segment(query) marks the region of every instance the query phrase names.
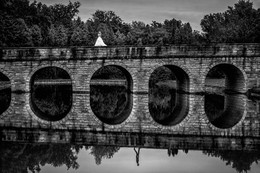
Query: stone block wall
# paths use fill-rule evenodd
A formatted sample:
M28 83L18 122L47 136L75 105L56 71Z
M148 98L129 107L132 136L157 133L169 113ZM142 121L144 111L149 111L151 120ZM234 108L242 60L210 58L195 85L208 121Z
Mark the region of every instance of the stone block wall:
M153 133L183 135L204 135L227 136L246 136L259 137L260 133L259 119L259 114L252 116L248 112L246 105L247 103L246 99L242 102L243 112L243 117L234 127L226 129L218 128L212 125L207 116L204 109L204 96L196 94L205 92L205 81L207 73L215 66L221 64L228 64L232 67L236 67L240 71L242 75L236 82L239 87L238 92L246 93L249 88L259 86L260 54L260 45L256 44L223 44L200 47L185 45L180 45L161 47L102 47L56 48L11 48L1 49L0 66L0 72L7 76L11 80L12 98L10 108L0 116L0 127L8 126L24 128L70 129L96 131L103 132L122 132ZM123 123L116 125L109 125L102 122L95 116L91 109L89 101L90 81L93 74L100 68L107 65L113 65L122 67L129 73L132 78L133 106L129 116ZM167 126L156 123L150 115L148 103L149 80L152 73L155 69L164 65L170 65L182 70L189 78L187 82L188 88L183 87L184 91L190 93L188 100L189 110L187 115L181 123L173 126ZM72 108L68 115L63 119L55 122L51 122L40 119L32 110L30 104L30 82L31 78L40 68L54 66L64 69L71 76L73 91L73 103Z

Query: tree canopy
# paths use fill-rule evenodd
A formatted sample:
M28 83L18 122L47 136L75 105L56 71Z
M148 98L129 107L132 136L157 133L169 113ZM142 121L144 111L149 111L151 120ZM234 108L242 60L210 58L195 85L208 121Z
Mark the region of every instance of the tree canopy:
M225 12L214 13L205 15L201 22L201 27L203 32L193 30L190 24L174 18L170 19L166 19L162 22L153 21L152 23L148 24L138 20L131 23L126 23L117 15L112 11L107 11L97 10L88 20L84 21L78 16L80 4L79 2L70 2L66 5L62 4L56 4L48 6L40 2L35 1L31 2L28 0L2 0L0 3L0 47L35 46L93 46L97 38L98 31L102 31L102 38L107 45L157 45L180 44L202 44L214 42L236 42L240 43L249 42L260 42L260 9L253 9L253 3L248 0L239 0L233 7L229 7Z
M222 13L215 13L207 15L201 20L201 25L202 29L205 33L205 37L208 42L237 42L241 43L248 42L260 42L260 9L253 9L253 3L248 0L240 0L232 7L228 7L228 10Z

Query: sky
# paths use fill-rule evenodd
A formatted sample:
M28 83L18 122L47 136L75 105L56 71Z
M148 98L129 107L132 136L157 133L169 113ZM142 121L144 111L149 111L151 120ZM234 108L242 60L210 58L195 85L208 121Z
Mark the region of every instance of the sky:
M201 31L200 22L202 18L206 15L211 13L222 12L226 11L228 8L228 6L232 6L239 1L237 0L70 0L72 2L78 1L82 4L80 5L78 17L79 15L84 21L92 17L96 10L114 11L124 22L129 23L133 21L142 21L149 25L153 21L162 22L166 19L170 20L170 19L174 18L181 21L185 23L189 22L194 30ZM60 3L64 4L68 4L69 0L37 0L39 2L49 5ZM254 3L254 8L260 8L260 0L250 0Z

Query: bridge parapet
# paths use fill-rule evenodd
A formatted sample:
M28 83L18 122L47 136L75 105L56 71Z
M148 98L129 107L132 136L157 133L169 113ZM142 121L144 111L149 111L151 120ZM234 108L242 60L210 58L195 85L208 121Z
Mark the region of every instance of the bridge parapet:
M249 56L260 56L260 44L253 44L212 44L199 46L191 45L180 45L158 46L143 46L139 47L133 46L119 46L97 47L80 47L52 48L48 47L42 48L41 47L37 48L36 47L30 48L2 48L0 51L0 57L1 61L30 60L53 60L76 59L82 59L105 58L111 59L120 58L128 58L132 59L137 58L155 58L162 57L166 58L175 57L213 57L226 56L230 57Z

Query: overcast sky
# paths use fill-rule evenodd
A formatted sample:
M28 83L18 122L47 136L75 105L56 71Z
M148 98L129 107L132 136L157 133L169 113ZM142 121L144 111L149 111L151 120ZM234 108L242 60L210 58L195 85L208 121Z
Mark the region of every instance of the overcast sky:
M79 9L79 15L84 21L91 17L93 13L97 10L104 10L108 11L111 10L115 12L124 22L130 23L133 21L142 21L148 24L153 21L162 22L166 19L170 19L174 18L178 20L182 20L184 22L189 22L194 30L201 30L200 23L201 20L206 14L218 12L222 12L226 10L228 6L232 6L239 1L237 0L71 0L71 2L79 1L81 3L81 7ZM36 0L39 2L49 5L57 3L67 4L70 0ZM260 0L250 0L254 3L254 8L260 8Z

